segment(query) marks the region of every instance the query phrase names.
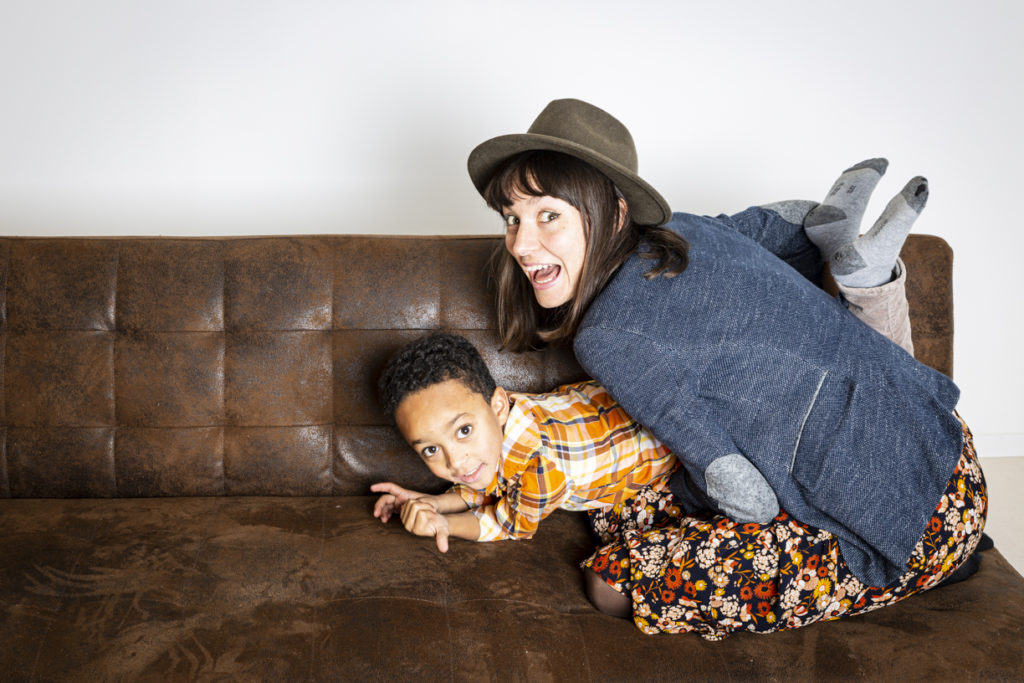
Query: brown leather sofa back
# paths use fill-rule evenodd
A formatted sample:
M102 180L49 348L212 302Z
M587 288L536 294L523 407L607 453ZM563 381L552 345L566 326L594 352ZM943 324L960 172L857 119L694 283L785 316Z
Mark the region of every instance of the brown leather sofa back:
M495 237L433 237L331 236L206 239L0 238L0 344L3 396L0 406L0 497L128 497L238 495L366 495L371 482L388 479L419 489L436 491L440 485L410 453L379 409L374 389L377 372L394 349L425 331L440 328L461 332L478 345L500 384L515 390L540 391L585 377L567 349L519 355L499 352L485 263L500 241ZM951 250L940 238L916 235L904 247L916 351L922 361L950 375L952 368Z

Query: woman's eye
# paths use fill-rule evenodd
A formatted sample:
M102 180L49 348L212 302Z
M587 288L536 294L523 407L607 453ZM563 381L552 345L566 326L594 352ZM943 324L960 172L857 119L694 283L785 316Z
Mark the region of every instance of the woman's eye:
M543 211L540 216L540 222L544 223L553 221L557 219L561 214L555 212L549 211Z
M519 224L518 218L513 215L505 215L504 220L506 228L512 228Z
M459 436L462 437L468 436L472 431L472 426L468 425L464 425L459 428L458 433Z

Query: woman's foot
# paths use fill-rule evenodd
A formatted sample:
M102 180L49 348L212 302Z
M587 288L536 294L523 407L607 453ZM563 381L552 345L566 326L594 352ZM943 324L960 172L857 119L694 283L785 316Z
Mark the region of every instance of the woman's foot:
M867 288L888 283L893 277L896 260L913 225L928 200L928 181L919 176L912 179L889 203L881 216L867 233L839 249L830 259L830 269L836 281L848 287Z
M808 213L803 224L808 237L820 250L825 260L831 261L835 253L843 246L857 239L863 216L872 193L888 166L888 161L882 157L863 161L845 170L833 185L823 202Z

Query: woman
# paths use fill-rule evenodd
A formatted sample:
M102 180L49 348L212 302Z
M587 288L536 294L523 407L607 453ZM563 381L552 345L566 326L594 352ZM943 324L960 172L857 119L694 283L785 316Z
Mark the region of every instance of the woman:
M550 103L524 135L505 135L480 144L469 157L469 171L476 187L506 221L506 248L496 265L499 323L505 346L518 351L539 343L572 343L578 361L628 412L677 453L684 467L669 493L652 495L646 507L594 522L612 544L588 563L615 592L631 595L633 617L645 630L697 630L713 638L738 627L764 631L806 623L791 595L783 599L811 550L830 559L825 594L815 581L815 605L858 587L880 591L855 610L879 606L941 581L975 549L984 522L984 485L966 428L953 412L960 391L948 378L916 362L910 354L857 320L841 302L819 289L824 254L844 296L870 318L881 309L883 322L867 320L891 338L906 333L905 300L896 253L928 194L925 179L913 179L864 238L856 238L865 204L886 163L874 159L846 170L824 203L788 202L715 218L671 213L665 199L637 175L636 154L628 130L604 111L574 99ZM680 595L664 583L701 568L703 586L744 596L765 581L749 582L750 576L771 576L772 588L760 587L765 621L752 616L742 625L721 592L705 601ZM740 522L749 525L749 577L728 583L721 550L740 539ZM692 513L704 508L725 514L726 537L677 512ZM597 603L611 596L611 611L622 610L621 601L588 578ZM603 558L629 570L625 579L598 571ZM960 523L946 513L966 492L969 504ZM812 618L830 618L827 603Z

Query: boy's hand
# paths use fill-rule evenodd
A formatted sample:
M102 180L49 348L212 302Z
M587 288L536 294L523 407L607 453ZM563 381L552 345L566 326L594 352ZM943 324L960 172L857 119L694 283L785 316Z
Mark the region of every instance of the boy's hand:
M401 519L407 531L419 536L434 536L439 550L444 553L448 550L448 540L450 532L449 522L445 515L441 514L429 500L411 500L401 507Z
M390 482L382 482L371 485L371 491L386 494L381 496L375 504L373 513L375 517L380 518L382 522L386 523L392 515L410 501L428 497L426 494L406 489Z

